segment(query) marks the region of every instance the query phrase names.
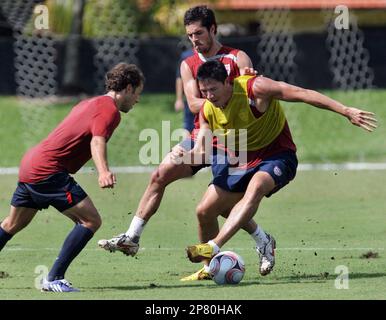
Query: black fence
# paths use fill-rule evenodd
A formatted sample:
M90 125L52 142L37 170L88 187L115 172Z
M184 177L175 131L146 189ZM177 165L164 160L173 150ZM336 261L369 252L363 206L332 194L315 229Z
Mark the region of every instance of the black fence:
M139 49L136 56L139 64L145 75L146 79L145 92L174 92L175 75L180 53L178 48L179 38L158 38L140 39L139 44ZM333 89L332 75L328 63L330 55L326 45L326 34L305 33L295 35L294 39L297 49L297 53L295 57L296 71L294 84L313 89ZM364 47L369 51L369 67L374 71L374 78L373 85L378 88L386 88L386 28L374 28L362 28L364 36ZM0 95L12 95L16 93L14 59L15 55L13 49L14 39L10 37L0 37L0 72L1 76L0 87ZM95 93L97 77L95 75L96 69L94 63L95 50L91 40L83 39L81 43L80 68L79 74L81 86L80 91L90 95ZM221 43L244 50L252 59L254 66L258 69L260 62L257 49L259 41L259 36L247 36L249 37L222 38ZM56 57L57 73L58 91L61 92L64 63L64 52L65 40L56 41L58 56Z

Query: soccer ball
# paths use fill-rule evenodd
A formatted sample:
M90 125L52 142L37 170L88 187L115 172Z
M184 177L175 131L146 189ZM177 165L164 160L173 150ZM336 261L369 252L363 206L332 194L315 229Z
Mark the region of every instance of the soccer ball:
M239 283L242 279L244 275L245 271L245 265L243 259L237 254L231 251L225 251L219 253L212 258L209 265L209 272L214 282L220 285L227 284L235 284Z

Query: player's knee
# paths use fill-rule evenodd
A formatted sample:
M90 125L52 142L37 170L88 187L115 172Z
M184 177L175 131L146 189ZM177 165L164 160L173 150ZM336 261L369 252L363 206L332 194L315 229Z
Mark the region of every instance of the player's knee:
M2 229L6 232L10 234L14 234L15 226L15 225L10 222L8 218L6 218L2 221L1 225Z
M152 173L150 181L151 186L152 185L156 185L160 187L166 187L168 183L172 182L170 180L171 171L166 168L158 168Z
M94 229L95 231L99 229L100 228L102 224L102 220L100 216L98 214L98 216L94 218L93 223Z
M258 205L262 199L263 199L267 192L266 191L263 187L258 186L254 191L249 193L247 192L244 196L243 198L245 202L250 204L251 206Z
M211 212L210 208L207 207L204 203L200 203L196 208L196 214L197 218L200 223L206 223L212 220L213 220L213 212Z
M1 224L3 230L10 234L14 235L15 234L20 231L25 227L28 225L29 221L27 222L19 221L11 219L8 217L6 218L5 218Z
M95 215L92 217L90 217L82 221L82 226L83 225L87 228L95 232L100 228L102 224L102 220L100 216L99 215Z

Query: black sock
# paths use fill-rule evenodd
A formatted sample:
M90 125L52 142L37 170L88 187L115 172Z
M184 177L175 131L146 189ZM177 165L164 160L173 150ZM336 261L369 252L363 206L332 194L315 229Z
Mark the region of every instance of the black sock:
M81 251L92 237L93 237L94 233L89 229L78 223L74 228L68 235L56 260L48 275L48 281L63 279L66 271L70 264L73 260Z
M14 236L8 233L0 226L0 252L6 244L6 243Z

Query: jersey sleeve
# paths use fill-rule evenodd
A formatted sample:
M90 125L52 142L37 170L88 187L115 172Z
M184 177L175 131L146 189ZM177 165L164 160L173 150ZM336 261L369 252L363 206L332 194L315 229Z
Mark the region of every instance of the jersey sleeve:
M120 115L118 111L115 106L107 105L98 105L93 120L91 131L92 136L100 136L105 137L107 141L111 136L118 125L120 121Z
M255 97L253 93L253 86L255 79L256 81L256 76L253 77L249 79L248 78L247 85L247 93L249 98L253 100L255 99Z

